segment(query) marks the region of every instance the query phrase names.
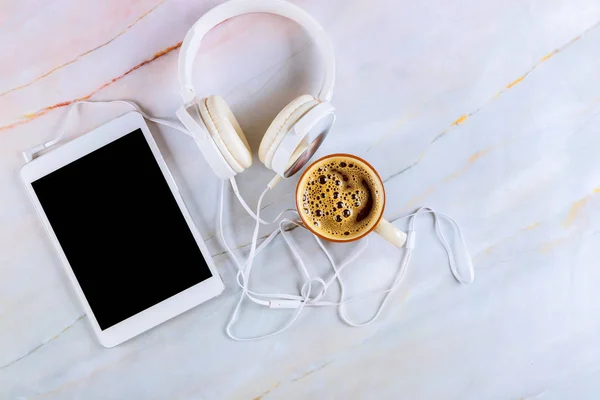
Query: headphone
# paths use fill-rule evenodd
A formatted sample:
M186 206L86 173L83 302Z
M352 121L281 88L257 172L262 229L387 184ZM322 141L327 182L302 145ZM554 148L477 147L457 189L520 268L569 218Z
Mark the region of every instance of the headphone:
M325 74L321 89L317 97L307 94L297 97L281 110L270 125L262 139L258 153L260 161L268 168L276 172L279 177L287 178L295 174L306 164L322 143L329 132L335 120L334 107L330 104L335 80L335 61L332 45L325 31L315 19L299 7L282 0L231 0L212 9L202 16L189 30L181 47L178 64L178 72L184 105L175 113L183 124L191 133L206 160L214 172L222 179L229 179L249 168L252 163L251 149L239 124L225 100L219 96L210 96L202 99L197 96L192 81L193 63L203 38L212 28L230 18L251 13L268 13L283 16L296 22L306 30L316 43L324 59Z

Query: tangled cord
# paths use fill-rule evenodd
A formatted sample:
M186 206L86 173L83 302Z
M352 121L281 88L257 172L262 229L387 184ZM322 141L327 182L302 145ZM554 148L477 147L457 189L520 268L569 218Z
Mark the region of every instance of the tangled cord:
M474 279L474 271L463 234L459 224L451 217L427 207L420 208L415 212L399 219L409 218L409 227L406 245L400 266L392 284L388 289L364 294L346 299L344 282L340 273L364 252L368 245L368 239L360 239L358 248L341 264L337 264L318 236L312 235L332 266L334 274L326 280L320 277L311 277L293 241L288 237L287 226L293 225L306 229L298 219L282 218L285 213L292 213L298 216L295 209L285 209L270 222L260 218L261 206L264 198L274 185L269 184L259 198L255 214L241 196L234 177L230 181L234 192L243 207L255 221L255 225L250 246L250 252L246 261L242 264L227 243L224 233L223 222L226 181L222 183L219 210L220 240L237 267L236 282L241 289L240 295L226 328L226 332L231 339L245 341L266 338L279 334L292 326L300 316L305 307L337 306L338 314L341 320L352 327L367 326L379 317L393 292L398 288L405 275L416 241L415 223L417 215L432 214L434 218L435 231L448 256L451 271L456 280L461 283L471 283ZM266 248L280 233L283 237L295 260L304 279L299 294L260 293L249 289L249 279L256 256ZM233 326L237 322L241 306L245 298L259 305L275 309L297 309L285 324L268 334L250 337L239 337L232 332ZM350 320L346 314L346 305L354 301L381 294L385 295L375 313L368 321L358 323ZM458 269L455 254L446 237L440 223L441 218L445 219L457 230L460 246L465 255L468 273L466 277L462 276ZM278 227L257 247L260 224L269 225L278 221ZM335 280L340 288L339 301L335 302L322 300ZM311 296L313 288L321 288L315 296Z

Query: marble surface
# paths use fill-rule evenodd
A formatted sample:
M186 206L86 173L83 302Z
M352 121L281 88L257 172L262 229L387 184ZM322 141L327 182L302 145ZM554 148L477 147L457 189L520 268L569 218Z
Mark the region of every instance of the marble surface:
M600 348L600 167L597 160L600 147L600 4L595 0L418 1L298 0L330 32L338 62L338 78L334 98L338 118L335 130L319 153L350 152L368 159L383 175L388 193L387 217L393 220L421 205L433 206L462 222L474 260L476 280L470 287L457 284L452 278L430 222L419 222L419 243L405 281L377 323L357 330L341 323L333 309L308 310L294 328L277 337L252 343L231 342L223 331L236 297L233 265L215 238L219 183L187 136L150 125L228 287L224 295L111 350L98 345L19 181L20 151L53 136L54 125L73 99L104 100L126 98L138 101L151 115L172 117L180 102L176 74L178 48L189 26L218 0L93 0L82 2L27 0L0 2L0 330L0 399L288 399L292 398L517 399L597 399L600 393ZM284 19L252 14L221 25L209 35L195 70L202 94L224 94L256 149L271 118L294 97L318 87L321 61L304 32ZM345 275L353 294L384 288L398 267L401 252L375 237L364 255ZM299 279L290 254L279 239L269 253L259 258L253 283L262 290L295 290ZM248 305L239 326L243 333L257 333L281 325L290 311L268 311ZM119 105L81 106L79 120L72 122L71 138L127 111ZM240 206L230 201L230 235L242 255L247 252L253 223ZM272 174L257 162L239 180L242 191L253 205ZM265 202L267 217L292 204L293 179L278 186ZM376 308L373 301L352 306L354 318L366 318ZM326 259L316 255L310 271L327 274ZM298 230L294 237L312 255L312 239ZM330 246L340 259L349 247Z

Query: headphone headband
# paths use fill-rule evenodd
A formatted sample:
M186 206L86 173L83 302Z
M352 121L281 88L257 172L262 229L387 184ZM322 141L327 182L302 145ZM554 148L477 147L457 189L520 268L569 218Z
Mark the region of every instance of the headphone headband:
M320 24L310 15L299 7L283 0L231 0L212 9L202 16L191 28L185 38L180 50L178 70L183 99L185 104L192 103L196 97L192 79L193 63L203 38L211 29L228 19L238 16L251 13L268 13L283 16L296 22L306 30L316 43L324 59L325 75L318 98L323 101L331 101L335 79L335 59L332 45L328 36Z

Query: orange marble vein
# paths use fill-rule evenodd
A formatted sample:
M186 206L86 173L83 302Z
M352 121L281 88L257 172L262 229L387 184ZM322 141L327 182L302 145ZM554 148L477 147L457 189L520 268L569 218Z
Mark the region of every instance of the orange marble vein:
M408 209L417 204L427 197L435 191L435 187L432 186L425 190L422 194L418 195L410 200L404 207L404 209Z
M521 229L521 230L526 231L534 229L540 225L539 221L534 223L529 225Z
M505 87L508 89L509 89L513 87L518 84L525 79L526 75L523 75L512 82Z
M263 399L263 397L270 393L273 390L277 388L280 384L279 382L277 383L276 383L270 388L260 395L254 398L253 400L259 400Z
M479 260L483 258L491 253L499 246L508 241L515 238L518 232L524 232L532 230L536 228L542 224L539 222L535 222L530 224L519 229L520 230L516 233L504 238L498 242L492 244L488 246L473 257L473 260Z
M134 21L128 25L116 35L105 42L76 56L76 57L64 63L57 66L28 82L10 89L6 92L0 93L0 97L4 96L15 91L22 89L52 74L58 70L76 62L83 57L109 44L127 32L131 28L147 16L167 0L161 0L160 2L141 15Z
M316 368L310 370L299 377L293 380L293 382L296 382L301 380L314 373L323 369L332 363L333 363L333 360L332 360Z
M546 61L552 57L560 51L559 49L555 49L555 50L545 56L541 58L539 62L541 63Z
M487 148L473 154L468 160L468 163L472 163L479 159L481 157L487 154L491 149L492 148Z
M556 239L542 244L537 250L540 253L547 253L551 251L566 241L570 238L570 236L566 236L568 237Z
M589 196L586 196L581 199L575 202L571 207L569 213L567 217L563 222L563 227L569 227L575 220L581 212L582 210L585 206L589 199Z
M490 152L494 147L489 147L475 153L469 157L466 164L462 168L455 172L447 176L444 180L444 182L448 182L456 178L461 175L469 169L471 164L472 164L480 158Z
M100 91L125 77L131 73L163 56L180 47L182 42L178 43L157 52L150 58L131 68L124 73L103 84L88 94L72 100L62 102L49 106L43 108L33 113L25 114L23 119L7 125L0 127L0 131L8 130L15 127L29 122L34 119L46 114L54 109L67 106L77 101L87 100Z
M461 116L450 125L452 126L456 126L462 123L468 119L468 114L467 116L466 114Z

